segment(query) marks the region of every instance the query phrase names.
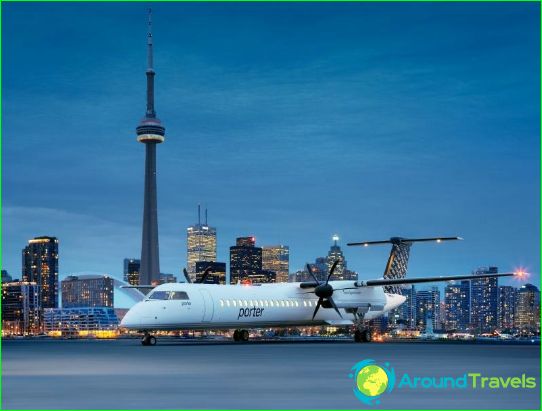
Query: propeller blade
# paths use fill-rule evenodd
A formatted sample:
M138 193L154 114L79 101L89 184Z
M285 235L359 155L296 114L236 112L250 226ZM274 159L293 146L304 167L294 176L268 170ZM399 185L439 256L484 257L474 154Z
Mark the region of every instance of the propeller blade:
M335 310L339 315L341 318L341 319L343 318L338 308L331 297L329 298L328 299L328 300L331 304Z
M339 260L335 260L335 261L332 266L330 270L329 274L325 283L325 284L329 284L328 283L335 269L339 262Z
M312 270L309 264L306 264L307 269L309 273L316 282L317 284L321 284L320 283L317 279L312 271Z
M183 273L185 277L187 282L190 283L192 282L190 278L186 269L187 268L183 268Z
M323 298L319 298L318 302L317 303L316 307L313 313L312 319L313 321L320 307L323 300Z
M212 266L210 266L206 268L200 280L198 281L195 282L197 283L204 283L209 273L212 269Z

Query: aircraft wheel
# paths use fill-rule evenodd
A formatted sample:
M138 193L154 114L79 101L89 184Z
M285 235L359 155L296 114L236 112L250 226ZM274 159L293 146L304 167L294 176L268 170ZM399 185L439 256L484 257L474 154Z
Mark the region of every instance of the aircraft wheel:
M148 345L152 345L152 346L156 345L157 341L157 339L153 336L149 336L149 341Z
M371 342L372 338L371 333L369 330L364 330L361 334L361 338L363 342Z
M354 334L354 341L358 343L363 342L362 337L362 332L358 330L356 330Z
M234 341L239 341L240 339L239 330L235 330L233 334L233 337Z
M249 332L246 330L241 330L240 335L242 341L247 342L249 339Z

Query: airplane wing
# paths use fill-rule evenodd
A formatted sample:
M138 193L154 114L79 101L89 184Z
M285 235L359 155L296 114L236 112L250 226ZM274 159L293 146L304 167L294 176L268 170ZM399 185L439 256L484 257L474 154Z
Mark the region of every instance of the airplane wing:
M509 276L519 276L519 273L491 273L489 274L461 275L447 276L412 278L386 279L380 279L364 281L358 281L355 286L361 287L365 286L367 287L391 285L402 285L433 282L443 282L455 280L470 280L482 278L504 277Z
M128 289L132 288L133 289L137 289L141 291L147 291L152 289L156 287L155 285L125 285L119 287L124 289L124 288Z

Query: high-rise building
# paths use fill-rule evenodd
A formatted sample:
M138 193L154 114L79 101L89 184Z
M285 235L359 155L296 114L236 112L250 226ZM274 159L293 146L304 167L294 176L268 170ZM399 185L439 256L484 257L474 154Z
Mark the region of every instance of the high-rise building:
M272 246L266 246L262 247L262 270L273 271L276 275L276 282L288 282L289 268L289 247L282 245L276 245Z
M347 269L347 262L342 251L341 247L338 245L339 237L337 234L332 237L333 242L328 253L326 258L327 272L328 274L335 261L339 261L337 265L331 278L331 280L357 280L357 273Z
M41 308L53 308L58 307L58 239L54 237L43 236L37 237L28 241L28 245L22 250L22 280L25 282L35 282L40 288Z
M426 290L421 290L416 292L416 320L418 329L425 330L427 325L427 321L431 320L433 329L438 329L438 320L440 316L440 293L439 288L436 286Z
M517 289L512 286L498 286L498 328L502 330L509 330L514 328L514 321L516 304L517 296Z
M1 281L2 283L7 282L11 282L12 280L12 278L7 271L8 270L1 270Z
M141 263L139 259L125 258L123 265L124 281L131 285L140 285L140 269Z
M487 277L485 278L478 278L471 280L471 318L472 330L476 333L487 333L492 332L497 328L498 318L498 277ZM481 267L472 274L485 274L498 273L498 267Z
M416 288L412 285L411 287L407 287L402 289L402 295L406 297L405 301L399 308L401 311L400 317L402 321L407 328L412 329L416 328Z
M470 323L470 281L462 281L457 284L450 284L445 287L445 329L449 331L460 331L464 332L468 330Z
M87 307L114 307L114 279L108 276L94 275L81 275L79 276L69 276L61 282L62 294L62 308Z
M2 335L19 335L38 334L40 331L42 314L40 292L40 287L34 282L18 281L6 282L2 283Z
M206 284L226 284L226 263L220 262L215 262L197 261L196 264L196 281L200 281L204 273L207 268L211 267L211 270L204 282Z
M235 285L238 281L243 282L247 281L254 283L259 283L268 278L268 275L262 275L262 247L255 247L255 237L251 236L252 237L241 237L237 238L235 246L230 247L230 283Z
M196 277L196 264L198 261L207 262L212 262L217 260L217 247L216 228L209 226L207 220L207 210L205 210L205 222L201 224L201 210L198 204L198 223L187 228L187 270L192 281L194 281Z
M540 333L540 292L537 287L531 284L525 284L519 288L517 299L515 325L521 332L536 333Z
M157 205L156 164L156 146L164 141L165 128L157 117L154 104L154 80L155 72L153 66L153 50L151 13L149 9L147 44L147 60L146 81L147 85L146 102L146 112L136 129L138 142L145 144L145 168L144 201L142 237L141 263L140 274L140 283L145 285L159 282L160 269L159 264L159 251Z

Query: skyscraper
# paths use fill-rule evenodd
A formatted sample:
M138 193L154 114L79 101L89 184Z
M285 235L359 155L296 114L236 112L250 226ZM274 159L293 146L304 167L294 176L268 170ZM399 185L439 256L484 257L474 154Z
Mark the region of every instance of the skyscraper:
M402 289L402 295L406 297L405 301L399 308L401 312L400 316L406 327L412 329L416 328L416 290L413 284L412 286Z
M200 261L203 262L214 262L217 258L216 228L209 226L207 222L207 210L205 210L205 221L203 225L201 222L201 210L198 204L198 223L187 228L187 270L192 281L194 281L196 277L196 263Z
M94 275L82 275L80 276L69 276L61 282L62 296L62 308L89 307L114 307L114 279L108 276Z
M515 325L520 331L530 333L539 333L540 329L540 292L537 287L531 284L526 284L521 286L518 292L518 296L516 312L516 318Z
M139 259L125 258L123 264L124 281L131 285L140 285L140 271L141 263Z
M255 237L241 237L237 238L235 246L230 247L230 283L235 284L239 281L248 281L261 282L262 274L262 247L255 247Z
M512 329L514 328L514 324L515 312L517 297L518 290L512 286L498 286L498 326L501 330Z
M40 287L34 282L18 281L6 282L2 283L2 330L3 334L14 335L36 334L40 332L42 314L40 294Z
M53 308L58 307L58 239L54 237L41 236L43 237L37 237L28 241L28 245L22 251L22 280L25 282L35 282L40 288L41 308Z
M153 68L153 50L151 13L149 9L147 44L147 68L146 72L147 86L146 100L147 104L146 112L144 117L136 128L138 142L145 144L145 173L142 241L140 279L141 284L149 284L159 281L160 270L159 265L159 253L157 207L156 164L156 146L164 141L165 129L161 122L156 115L154 104L154 80L155 72Z
M327 255L326 262L327 268L326 272L329 273L330 270L335 261L339 261L330 280L357 280L357 273L354 272L347 269L347 263L341 248L338 244L339 238L338 234L332 237L333 242Z
M477 333L486 333L494 331L497 327L498 309L498 277L479 278L471 280L471 320L473 331ZM498 267L481 267L472 274L477 274L498 273Z
M427 321L431 321L433 329L438 329L439 327L438 321L440 314L440 290L435 286L425 290L416 291L416 317L417 327L421 330L425 330L427 325Z
M204 283L209 284L226 284L226 263L220 262L215 262L197 261L196 264L196 280L199 282L203 275L205 270L209 267L211 267L211 271L206 278Z
M470 281L462 281L458 284L450 284L445 287L445 326L446 330L451 331L455 330L460 331L467 331L470 323Z
M262 247L262 269L275 272L276 276L276 282L288 282L289 268L289 247L282 245L275 245L273 246L266 246Z

